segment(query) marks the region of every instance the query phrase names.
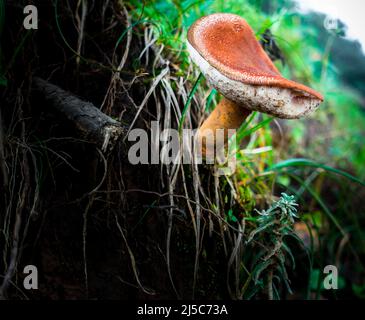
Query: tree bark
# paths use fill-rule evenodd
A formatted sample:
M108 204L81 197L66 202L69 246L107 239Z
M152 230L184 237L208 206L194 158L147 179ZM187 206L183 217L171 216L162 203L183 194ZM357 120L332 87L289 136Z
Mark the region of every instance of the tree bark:
M91 142L96 144L105 152L112 150L118 139L126 133L126 128L122 127L120 123L102 112L90 102L83 101L74 95L40 78L34 78L33 83L34 88L43 95L46 102L57 111L61 113L76 126L82 137Z

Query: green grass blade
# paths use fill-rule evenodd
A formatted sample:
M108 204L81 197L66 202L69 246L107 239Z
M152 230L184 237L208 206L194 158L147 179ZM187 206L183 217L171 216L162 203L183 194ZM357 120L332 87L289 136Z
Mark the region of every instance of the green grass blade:
M238 137L240 141L243 137L244 137L248 136L265 126L270 123L273 119L274 118L270 117L262 121L256 125L251 128L247 130L244 130L244 132L238 134Z
M232 154L232 152L236 152L235 147L236 149L237 144L235 143L236 141L240 142L244 137L248 136L270 123L270 122L274 119L270 117L260 122L251 128L250 129L246 129L256 116L257 112L252 112L249 117L241 126L238 130L229 140L229 154Z
M319 194L307 183L303 180L297 176L293 174L289 175L294 179L298 181L301 185L305 187L305 188L309 193L322 208L324 212L334 224L336 226L343 236L346 236L347 233L345 231L342 227L340 222L336 218L329 208L327 206L322 200Z
M339 169L337 169L327 165L319 163L315 161L303 158L297 158L295 159L289 159L278 163L274 165L267 169L267 171L279 171L286 168L295 167L308 167L324 169L324 170L337 174L346 178L363 186L365 186L365 182L350 174L346 172Z
M205 108L205 111L210 111L214 108L211 108L211 104L214 97L217 93L216 89L212 89L212 90L208 97Z
M185 119L188 108L195 93L202 78L202 73L200 73L192 89L184 106L181 117L179 121L179 125L178 127L179 133L181 133L182 127L183 124Z

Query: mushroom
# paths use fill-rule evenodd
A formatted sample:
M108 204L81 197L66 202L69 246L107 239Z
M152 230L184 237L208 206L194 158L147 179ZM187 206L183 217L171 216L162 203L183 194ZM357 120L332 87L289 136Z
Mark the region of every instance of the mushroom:
M284 78L267 55L256 38L254 32L245 20L237 15L225 13L217 13L200 18L189 29L187 47L192 60L199 68L208 81L223 97L220 102L198 130L198 136L202 139L209 134L215 133L217 129L224 129L226 135L229 129L238 129L246 117L254 110L272 115L281 118L288 119L299 118L314 111L323 100L322 95L307 86ZM207 141L202 146L203 154L208 155L214 153L215 139Z

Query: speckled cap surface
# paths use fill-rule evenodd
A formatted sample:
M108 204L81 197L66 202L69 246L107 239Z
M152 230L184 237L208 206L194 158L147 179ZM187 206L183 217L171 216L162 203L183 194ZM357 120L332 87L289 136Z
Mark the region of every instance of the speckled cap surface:
M214 87L229 99L242 103L251 104L246 106L257 111L259 104L260 93L264 95L262 100L267 100L268 105L264 106L262 111L284 118L297 118L316 109L323 99L322 95L307 86L284 78L277 69L257 40L252 29L242 17L233 14L223 13L216 13L199 19L191 26L188 32L188 49L193 60L201 69L203 73ZM270 95L275 95L274 101L270 101ZM256 99L250 95L259 95ZM262 87L267 89L262 91Z

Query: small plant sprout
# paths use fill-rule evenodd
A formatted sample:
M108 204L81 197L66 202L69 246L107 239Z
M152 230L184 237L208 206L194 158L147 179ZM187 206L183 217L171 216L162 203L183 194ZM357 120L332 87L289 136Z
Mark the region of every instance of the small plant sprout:
M290 257L294 269L295 261L290 249L284 242L284 237L288 235L293 235L294 218L298 218L297 213L297 204L293 195L289 195L282 193L280 199L272 204L269 209L261 211L256 210L260 216L257 220L257 228L251 232L246 243L249 244L255 239L263 245L260 248L259 257L253 269L253 278L256 286L266 282L268 298L273 300L275 291L275 297L280 297L273 281L274 277L283 280L289 292L291 292L288 276L286 270L286 257ZM265 270L266 277L263 275Z
M258 220L260 221L264 221L265 217L269 217L274 215L279 218L280 222L286 219L290 219L289 220L292 225L294 222L294 218L299 218L296 214L298 205L295 200L295 197L292 195L288 195L285 193L281 193L281 198L276 202L267 210L259 211L255 209L259 214L263 217Z

